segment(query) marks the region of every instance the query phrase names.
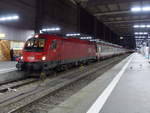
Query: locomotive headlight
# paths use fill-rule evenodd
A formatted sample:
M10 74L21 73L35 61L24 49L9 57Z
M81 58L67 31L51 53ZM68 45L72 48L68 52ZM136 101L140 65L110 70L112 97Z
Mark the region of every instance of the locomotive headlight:
M23 60L23 56L21 56L20 59Z
M42 59L43 61L46 60L46 56L43 56Z

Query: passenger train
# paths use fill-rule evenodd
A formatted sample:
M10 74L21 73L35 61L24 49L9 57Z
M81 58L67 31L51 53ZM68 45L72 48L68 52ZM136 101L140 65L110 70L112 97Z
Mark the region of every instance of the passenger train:
M120 46L109 43L103 42L104 41L97 43L86 40L83 40L76 38L71 37L67 38L58 35L52 34L38 34L40 35L35 35L34 37L27 40L24 47L22 54L16 66L18 69L19 70L38 70L43 71L50 70L55 68L59 69L65 66L70 65L75 65L83 63L87 63L90 61L94 61L113 56L126 53L128 50L123 48Z

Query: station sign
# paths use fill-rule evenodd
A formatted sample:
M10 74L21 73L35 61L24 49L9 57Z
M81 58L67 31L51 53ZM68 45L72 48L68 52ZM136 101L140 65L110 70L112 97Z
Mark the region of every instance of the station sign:
M5 39L6 35L2 33L0 33L0 39Z

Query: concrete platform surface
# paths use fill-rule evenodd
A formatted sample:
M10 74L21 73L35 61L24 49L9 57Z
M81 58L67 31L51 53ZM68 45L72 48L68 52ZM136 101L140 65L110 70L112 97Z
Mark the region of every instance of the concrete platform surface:
M12 61L9 61L5 62L0 62L0 74L13 71L16 70L16 63L18 62Z
M52 110L49 110L49 113L150 113L150 65L146 59L141 55L136 53L135 53L130 56L105 73L86 87L82 89L77 93L72 96L67 100Z
M10 61L11 62L0 62L0 84L4 83L9 82L23 78L25 75L20 72L18 72L16 68L16 63L18 62L14 62Z

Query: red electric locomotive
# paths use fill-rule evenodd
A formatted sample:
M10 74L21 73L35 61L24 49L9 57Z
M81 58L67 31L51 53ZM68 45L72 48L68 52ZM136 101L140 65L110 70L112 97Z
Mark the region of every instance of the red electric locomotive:
M32 38L28 39L26 43L25 44L22 55L16 66L18 69L19 70L41 70L43 71L51 69L58 67L59 68L63 65L79 63L84 62L86 62L90 60L96 60L96 48L95 44L89 41L77 39L75 38L64 38L60 36L56 35L44 34L39 34Z

